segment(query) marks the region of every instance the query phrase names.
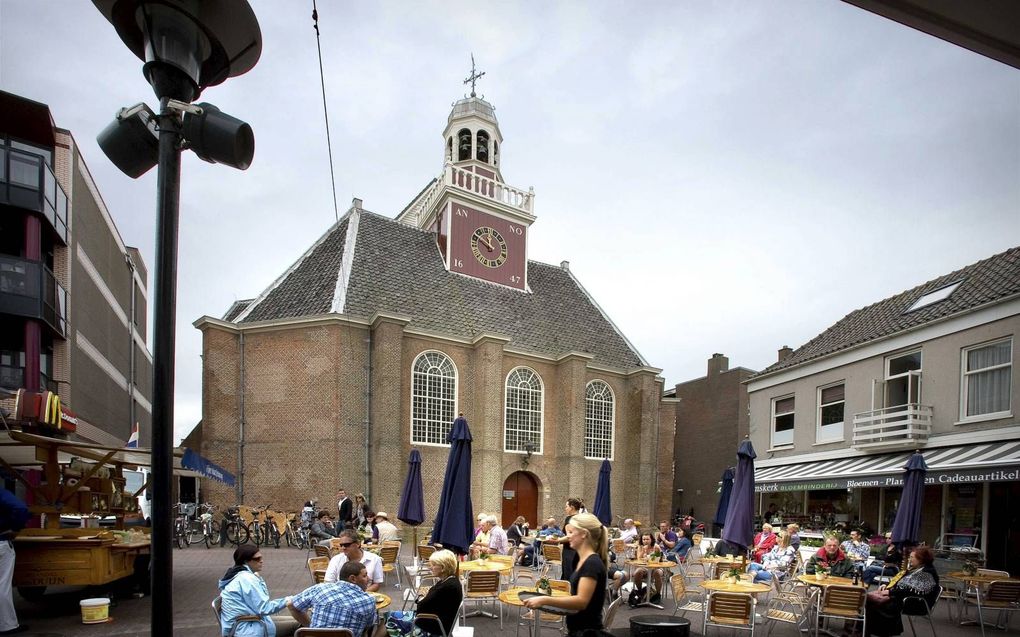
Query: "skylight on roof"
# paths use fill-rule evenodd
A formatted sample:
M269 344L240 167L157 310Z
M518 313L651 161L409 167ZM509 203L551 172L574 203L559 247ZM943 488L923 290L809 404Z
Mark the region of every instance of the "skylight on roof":
M960 285L963 281L958 281L928 293L921 297L909 308L905 312L905 314L927 306L947 299Z

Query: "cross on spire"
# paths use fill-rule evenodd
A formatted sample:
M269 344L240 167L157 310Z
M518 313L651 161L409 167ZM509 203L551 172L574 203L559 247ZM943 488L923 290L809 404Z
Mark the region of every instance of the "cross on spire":
M476 81L485 75L485 71L477 72L475 66L475 61L472 52L471 57L472 65L471 70L471 74L464 80L464 84L471 83L471 97L476 97L475 87Z

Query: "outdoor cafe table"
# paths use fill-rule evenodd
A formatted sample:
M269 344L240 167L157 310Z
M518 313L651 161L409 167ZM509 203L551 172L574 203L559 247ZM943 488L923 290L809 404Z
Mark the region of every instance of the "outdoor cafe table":
M772 589L770 585L763 583L748 582L741 580L734 584L727 580L713 579L701 581L700 586L708 590L736 593L749 593L753 595L767 592Z
M629 567L632 576L635 568L662 569L670 569L677 564L671 561L661 560L657 562L651 562L646 559L634 559L625 561L625 565ZM645 601L637 606L650 606L661 609L664 607L649 601Z
M535 588L523 587L515 587L502 591L499 595L500 602L512 606L523 607L524 603L519 596L520 593L536 593ZM572 614L573 612L566 609L554 607L542 606L537 609L540 612L533 612L534 626L533 635L536 637L540 634L540 625L542 613L552 613L558 615ZM552 589L550 596L555 597L566 597L571 595L568 591Z
M957 579L963 581L968 587L985 586L994 581L1000 581L1005 580L1017 582L1018 578L1008 577L1000 575L982 574L969 574L961 571L947 573L947 577ZM964 599L965 596L961 594L957 601L961 605L959 614L960 618L960 625L976 625L978 622L965 617L964 612L967 608Z
M369 594L374 598L377 610L381 610L387 607L391 604L391 599L388 595L376 592L370 592Z
M504 575L512 572L513 564L509 562L505 562L498 560L494 560L490 558L485 560L472 560L459 562L459 570L463 573L480 570L497 571Z

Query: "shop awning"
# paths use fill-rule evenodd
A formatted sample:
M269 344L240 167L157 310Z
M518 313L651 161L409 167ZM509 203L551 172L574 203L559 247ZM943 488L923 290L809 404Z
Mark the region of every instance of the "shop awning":
M190 449L185 448L184 453L181 459L181 467L195 472L204 477L213 479L223 483L228 486L233 487L235 483L235 477L229 472Z
M771 466L757 468L755 474L755 488L757 492L769 492L902 486L903 467L913 450L896 453L860 456L807 463ZM929 469L926 480L928 484L950 484L991 482L1020 480L1020 439L980 444L921 449Z

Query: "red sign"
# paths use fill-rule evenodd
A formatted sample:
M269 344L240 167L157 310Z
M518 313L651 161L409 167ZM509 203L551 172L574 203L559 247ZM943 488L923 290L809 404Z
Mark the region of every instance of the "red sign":
M452 201L450 205L449 270L522 290L526 284L526 226Z

